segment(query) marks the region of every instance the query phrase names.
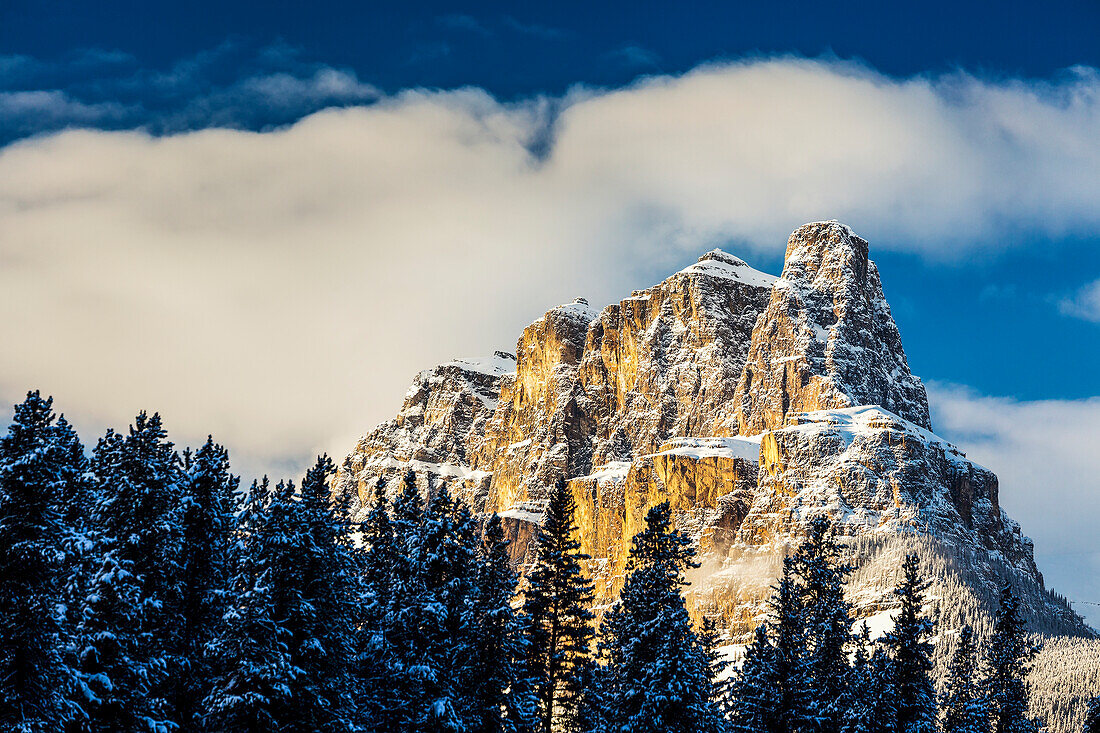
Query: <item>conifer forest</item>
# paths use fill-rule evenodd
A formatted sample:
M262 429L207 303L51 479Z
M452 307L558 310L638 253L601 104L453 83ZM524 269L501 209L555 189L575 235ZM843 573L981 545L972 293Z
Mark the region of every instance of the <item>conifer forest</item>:
M196 450L174 447L158 415L139 414L126 432L109 431L89 450L49 399L34 391L21 403L0 442L0 730L30 733L347 731L489 733L634 733L668 731L715 733L1032 733L1047 727L1030 700L1029 672L1039 643L1028 627L1011 582L1004 583L992 629L980 635L963 626L942 680L934 676L934 640L943 632L926 613L927 569L915 552L904 559L892 628L877 636L853 618L844 585L856 569L849 549L822 517L783 560L765 620L737 650L709 621L694 623L686 595L695 553L690 539L672 526L668 502L652 506L633 542L619 599L598 608L575 533L573 498L563 481L553 490L531 567L514 568L499 515L476 516L442 484L425 497L410 476L396 497L380 490L359 524L328 490L334 463L322 455L299 481L262 479L242 487L223 448L210 439ZM1099 696L1090 704L1083 733L1100 732Z

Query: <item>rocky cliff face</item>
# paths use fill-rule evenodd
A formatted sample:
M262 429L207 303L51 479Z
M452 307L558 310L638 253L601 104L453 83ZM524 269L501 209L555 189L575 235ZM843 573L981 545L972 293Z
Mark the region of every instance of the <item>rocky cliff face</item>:
M694 537L703 563L691 587L695 612L717 618L735 637L754 628L782 556L798 540L812 516L827 513L872 567L885 537L933 542L949 557L967 557L967 582L982 585L985 599L1006 572L1027 588L1031 614L1061 631L1088 633L1082 622L1044 592L1029 541L999 507L996 476L932 433L924 385L911 373L867 243L836 221L804 225L790 236L781 278L758 272L737 258L716 250L661 283L596 312L583 298L551 310L523 331L513 364L509 356L451 362L418 375L397 418L376 428L347 456L333 489L365 504L378 481L395 491L401 472L411 467L425 492L445 483L478 511L503 515L517 565L524 565L552 483L564 476L577 499L577 520L600 602L612 600L621 586L627 552L648 508L668 499L677 525ZM879 574L854 589L862 613L873 614L891 601L892 576Z
M515 369L515 356L497 351L492 357L477 359L460 359L434 367L417 375L407 393L401 410L394 419L380 425L362 438L340 467L334 487L338 493L347 497L356 513L371 501L376 484L397 487L406 468L413 468L423 489L446 482L466 496L476 496L486 491L491 475L471 470L469 458L473 445L480 444L487 423L497 410L502 378Z
M648 290L634 292L631 297L604 309L588 330L579 379L594 430L594 461L600 465L655 451L669 437L737 434L737 426L732 410L735 386L744 366L754 324L766 302L775 278L750 268L744 261L717 250L703 255L698 262Z

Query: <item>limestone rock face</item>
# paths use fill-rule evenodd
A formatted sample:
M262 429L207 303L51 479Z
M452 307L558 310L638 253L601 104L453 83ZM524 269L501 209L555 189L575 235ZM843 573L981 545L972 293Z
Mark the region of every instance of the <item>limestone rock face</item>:
M762 434L759 479L755 502L739 529L739 540L747 544L764 544L778 537L795 535L812 517L826 513L845 534L918 531L934 534L940 539L961 546L980 547L1000 554L1021 573L1042 582L1033 560L1031 543L999 507L997 478L992 472L966 459L959 449L924 429L876 406L789 415L788 426Z
M868 244L842 223L826 222L803 225L789 237L782 277L776 282L766 308L754 327L749 354L734 397L741 434L754 434L783 425L787 413L851 407L859 405L878 405L924 428L931 429L927 399L923 383L910 373L899 333L885 299L876 266L868 258Z
M589 328L579 377L595 431L593 461L600 465L655 451L669 437L737 434L737 426L731 408L737 381L743 369L756 316L763 310L775 278L750 268L744 261L718 250L703 255L697 263L677 273L661 283L604 309Z
M571 303L552 309L525 329L517 347L516 373L501 379L499 406L484 428L484 437L472 453L470 465L474 470L492 472L492 478L486 508L491 511L503 511L524 503L545 502L548 490L561 477L588 473L592 463L590 419L584 408L584 396L577 379L589 325L598 315L584 299L578 299Z

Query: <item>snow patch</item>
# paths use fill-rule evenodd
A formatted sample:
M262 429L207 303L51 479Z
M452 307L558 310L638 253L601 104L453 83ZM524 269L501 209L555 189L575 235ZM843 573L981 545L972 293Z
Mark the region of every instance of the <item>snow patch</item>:
M671 439L663 445L661 450L646 457L661 456L682 456L697 459L714 457L737 458L758 464L761 436L682 438Z
M458 358L440 365L440 367L454 367L469 372L498 377L516 370L516 359L509 354L497 351L493 356L484 357Z
M575 478L579 479L589 479L598 481L603 480L625 480L632 465L630 461L615 461L599 467L594 471L585 476Z
M769 288L777 281L777 277L754 269L743 260L719 249L715 249L705 254L695 263L676 274L706 275L712 277L739 281L754 287Z
M845 408L787 414L787 423L781 430L807 433L829 431L839 433L849 445L857 438L869 437L881 430L892 430L904 433L927 444L941 447L947 459L955 463L967 463L982 468L968 459L958 447L920 426L878 405L864 405Z

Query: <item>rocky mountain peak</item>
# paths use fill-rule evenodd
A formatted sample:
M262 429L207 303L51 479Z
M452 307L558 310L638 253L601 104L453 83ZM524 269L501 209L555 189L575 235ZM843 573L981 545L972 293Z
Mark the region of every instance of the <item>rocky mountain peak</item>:
M869 247L867 241L856 235L849 226L833 220L806 224L794 231L789 237L784 259L783 279L793 282L813 283L819 277L835 283L854 278L858 283L866 279L869 260Z
M754 629L784 551L799 540L810 517L826 513L868 566L888 566L915 542L953 574L943 587L981 587L974 597L994 600L1000 576L1016 576L1034 618L1060 633L1088 633L1082 621L1044 591L1030 542L1000 508L996 476L932 433L924 385L911 372L867 242L838 221L801 226L788 240L782 276L775 278L718 249L664 280L597 311L583 298L552 308L524 329L512 355L450 361L418 375L397 418L379 426L360 442L338 473L333 489L366 502L379 480L394 493L405 470L412 469L425 493L445 484L476 511L501 514L521 569L553 483L565 477L576 499L579 533L601 604L614 600L622 581L632 536L641 528L647 508L667 499L676 525L694 537L703 565L693 583L693 609L714 619L733 636ZM858 589L860 613L876 613L892 602L893 576L876 571Z
M783 273L772 289L768 306L755 325L747 361L735 395L737 420L741 434L754 434L782 426L789 413L845 408L861 405L879 405L924 428L931 429L925 386L910 372L900 335L882 290L877 267L868 258L868 244L845 225L833 221L809 224L799 228L789 237Z

